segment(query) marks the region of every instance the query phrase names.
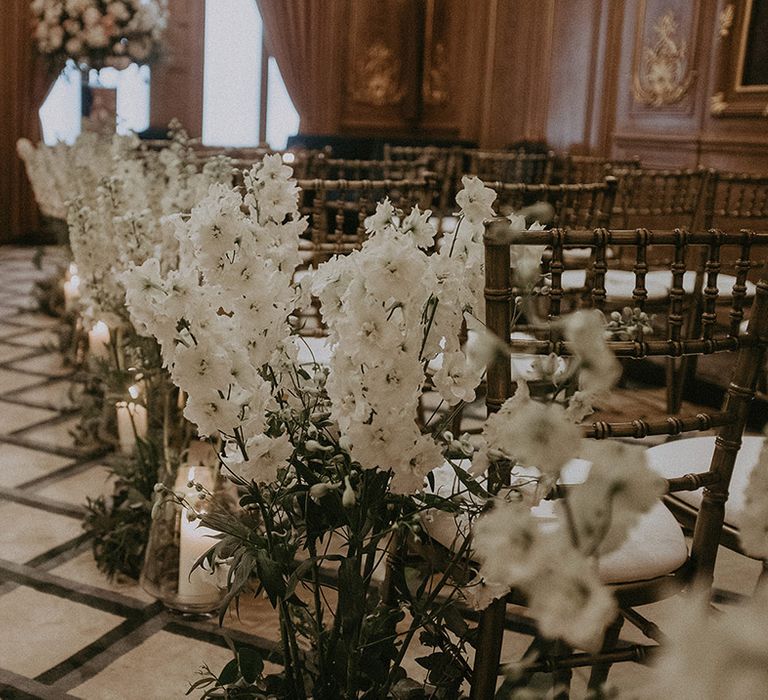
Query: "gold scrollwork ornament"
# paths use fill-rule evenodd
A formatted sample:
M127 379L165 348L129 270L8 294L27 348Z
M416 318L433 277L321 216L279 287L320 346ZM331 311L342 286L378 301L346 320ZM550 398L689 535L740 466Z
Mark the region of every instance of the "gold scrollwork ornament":
M395 105L401 102L405 93L400 81L401 63L392 50L381 41L377 41L370 45L366 51L364 59L357 68L355 86L351 96L357 101L375 106Z
M633 93L636 101L652 107L658 107L679 102L689 90L692 82L692 76L688 64L688 50L687 43L679 37L679 26L673 12L669 10L660 17L653 28L656 35L656 43L643 46L642 53L633 81Z

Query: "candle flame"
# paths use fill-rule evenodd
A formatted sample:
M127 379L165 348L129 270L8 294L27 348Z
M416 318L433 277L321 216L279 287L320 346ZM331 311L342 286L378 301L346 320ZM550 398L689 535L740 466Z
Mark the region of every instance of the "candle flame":
M282 155L282 159L284 163L293 163L295 159L295 154L289 152Z
M131 398L136 399L139 397L140 391L138 386L136 385L132 385L128 388L128 392L131 397Z
M73 262L72 261L69 265L68 270L70 277L76 277L78 274L78 269L77 265Z
M108 333L109 329L106 323L100 320L94 325L93 329L96 333L101 334Z

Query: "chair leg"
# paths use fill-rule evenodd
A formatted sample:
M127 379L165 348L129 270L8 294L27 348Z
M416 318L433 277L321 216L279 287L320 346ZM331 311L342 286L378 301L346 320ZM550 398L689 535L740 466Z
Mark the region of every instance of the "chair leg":
M553 686L555 690L553 696L554 700L568 700L570 693L570 687L572 676L572 669L569 667L556 668L553 674ZM554 654L559 657L566 656L573 651L563 642L559 640L552 646Z
M481 613L475 660L472 677L470 695L470 700L491 700L495 697L506 613L506 602L503 598L495 601Z
M668 357L666 360L666 391L667 413L671 415L679 413L681 408L683 383L681 377L685 368L682 362L678 365L678 359L673 357Z
M606 652L612 651L617 644L624 620L623 616L620 613L607 629L605 635L601 651ZM588 690L595 691L599 690L606 681L611 667L610 663L596 664L592 669L588 683Z

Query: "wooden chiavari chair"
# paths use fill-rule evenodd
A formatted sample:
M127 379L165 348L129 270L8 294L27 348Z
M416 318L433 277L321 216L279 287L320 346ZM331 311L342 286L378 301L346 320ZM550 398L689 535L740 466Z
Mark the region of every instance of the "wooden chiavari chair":
M544 184L530 184L515 182L485 182L486 186L496 190L497 198L493 205L496 212L505 215L533 206L540 202L545 202L549 206L537 207L531 211L540 210L543 215L548 209L551 219L542 222L556 228L592 228L608 226L617 190L617 182L615 178L609 177L600 182L581 184L560 185Z
M374 213L378 203L387 196L395 207L409 210L415 205L426 209L433 196L435 185L432 179L374 180L316 180L299 180L297 183L302 192L300 204L300 212L309 218L308 229L314 255L312 262L316 265L335 254L345 254L360 247L366 238L365 219Z
M426 170L434 175L438 186L438 190L432 205L433 210L438 218L438 235L442 234L445 229L443 219L450 216L455 210L455 197L459 188L461 174L464 170L464 149L458 146L450 147L433 147L393 146L385 143L384 150L384 159L392 161L410 161L420 163Z
M487 151L472 150L464 152L468 160L466 174L475 175L485 181L500 181L508 183L520 183L546 185L551 182L553 174L555 155L552 151L545 153L529 153L522 150L514 151Z
M333 180L394 180L417 179L426 171L425 165L419 161L397 160L368 160L333 158L320 158L315 164L315 174L318 179Z
M720 254L733 247L739 256L738 283L744 285L753 252L768 245L768 233L688 233L684 231L555 230L542 232L512 233L508 221L494 220L486 223L486 313L488 328L514 350L514 341L509 342L515 292L512 283L510 245L547 245L552 250L548 270L551 275L548 316L535 342L525 341L525 351L568 356L569 346L559 338L557 327L564 291L561 283L564 251L569 244L594 247L595 275L590 297L593 308L604 309L608 300L604 277L608 268L606 252L611 245L632 249L635 255L635 304L642 308L646 299L645 278L650 248L662 247L670 251L673 288L669 298L668 338L608 341L617 356L627 358L732 353L734 370L723 410L689 416L661 416L618 423L598 421L583 426L584 437L596 439L623 438L641 439L651 435L679 435L691 431L719 429L710 461L696 464L689 474L673 467L665 475L669 494L703 491L695 517L692 546L689 554L678 523L665 519L669 512L660 507L642 518L641 524L665 525L657 539L642 533L625 543L627 561L645 558L642 574L635 570L628 581L615 571L607 580L601 569L602 580L611 585L622 614L608 630L602 651L597 654L561 654L534 662L523 673L554 671L561 681L568 681L573 666L592 666L589 688L596 689L605 681L611 664L620 661L643 661L655 645L617 644L624 619L638 627L648 638L662 642L663 636L654 624L635 611L634 607L659 600L695 583L704 589L710 588L727 509L729 488L759 370L768 346L768 283L759 281L747 332L739 331L744 312L744 294L733 293L728 332L716 333L712 318L714 314ZM505 622L507 599L494 602L481 615L471 695L474 700L486 700L495 696ZM710 279L703 313L705 333L701 339L688 339L681 336L683 284L689 248L705 248ZM508 360L499 358L487 369L487 411L495 412L512 393L513 382ZM662 545L666 532L675 544L667 553ZM682 557L672 551L682 546Z
M610 159L600 156L567 154L563 160L562 169L560 176L562 183L583 183L594 182L612 174L616 171L629 171L641 169L641 163L639 157L621 160Z

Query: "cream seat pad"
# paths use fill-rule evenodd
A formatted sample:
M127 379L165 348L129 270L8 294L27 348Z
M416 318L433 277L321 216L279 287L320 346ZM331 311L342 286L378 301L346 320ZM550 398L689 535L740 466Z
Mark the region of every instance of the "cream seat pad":
M674 478L690 473L700 473L708 470L715 448L715 436L704 436L675 440L647 449L648 465L664 478ZM765 438L758 436L744 436L736 460L729 490L729 497L725 505L725 520L728 525L739 528L742 520L747 488L750 475L757 463ZM700 489L696 491L683 491L675 493L672 497L696 508L700 508L703 493Z
M598 559L598 572L603 583L614 584L648 580L671 573L684 564L689 554L681 527L669 510L659 501L653 508L641 517L620 548ZM456 542L468 534L467 522L459 522L449 514L434 510L423 518L424 527L432 538L447 547L456 546ZM464 490L450 464L446 464L432 472L435 477L435 493L445 496ZM590 463L584 460L576 459L568 463L563 470L561 481L565 483L577 483L585 478L589 471ZM557 517L553 501L543 501L531 511L542 520L542 527ZM514 474L525 477L535 474L536 470L515 468ZM461 466L468 467L468 462L462 461Z

